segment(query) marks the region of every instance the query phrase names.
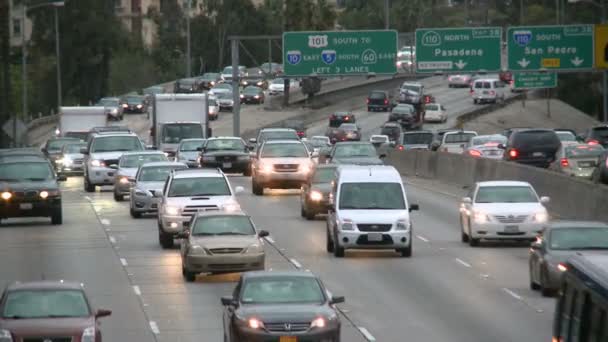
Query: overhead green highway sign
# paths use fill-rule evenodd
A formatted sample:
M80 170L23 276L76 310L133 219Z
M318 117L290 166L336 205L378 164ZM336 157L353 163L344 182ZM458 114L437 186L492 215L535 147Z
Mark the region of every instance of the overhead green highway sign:
M367 31L329 31L307 32L287 32L283 34L283 48L284 74L288 77L323 76L339 76L381 74L393 74L397 73L396 64L398 36L395 30L369 30Z
M594 42L593 35L594 25L567 25L565 26L544 26L510 27L507 31L508 69L514 71L555 70L559 71L592 69L594 64Z
M498 27L484 27L482 28L455 28L421 29L416 30L416 69L418 73L470 72L483 71L492 72L501 70L501 45L502 29Z
M557 74L554 72L518 72L513 74L514 80L514 89L536 89L553 88L557 87Z

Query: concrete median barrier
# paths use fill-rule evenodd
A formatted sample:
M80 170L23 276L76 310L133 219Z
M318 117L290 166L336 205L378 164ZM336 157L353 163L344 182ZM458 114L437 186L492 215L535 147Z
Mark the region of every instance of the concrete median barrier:
M391 151L387 159L387 163L396 167L402 175L409 177L418 177L436 180L443 183L464 186L469 186L478 181L501 180L514 180L530 182L540 196L547 196L552 197L548 207L554 217L562 219L576 219L608 221L608 186L593 183L589 181L577 179L548 170L500 160L478 159L467 156L440 152L422 151L396 151Z

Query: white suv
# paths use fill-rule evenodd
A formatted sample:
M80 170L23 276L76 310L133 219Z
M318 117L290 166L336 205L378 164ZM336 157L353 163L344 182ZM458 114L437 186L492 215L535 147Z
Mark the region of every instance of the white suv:
M408 204L406 193L399 173L393 166L341 166L338 171L337 178L333 183L329 200L330 206L327 222L327 252L333 252L336 257L343 257L346 249L393 249L405 257L410 257L412 253L412 225L409 212L420 209L417 204Z
M236 200L235 194L243 191L242 187L236 187L234 192L224 173L218 169L181 169L172 171L166 181L162 192L155 192L155 197L161 197L158 212L158 224L159 242L163 248L169 248L173 246L175 235L183 231L188 226L191 219L197 212L209 210L220 210L233 211L240 210L240 206Z
M475 80L472 86L471 91L472 96L474 104L489 102L491 103L504 102L505 98L505 92L506 86L503 82L498 79L493 79L490 78L486 79L481 79Z

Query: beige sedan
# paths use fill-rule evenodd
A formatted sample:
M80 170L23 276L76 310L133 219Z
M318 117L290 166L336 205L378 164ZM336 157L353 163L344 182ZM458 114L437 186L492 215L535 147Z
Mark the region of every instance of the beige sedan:
M258 231L248 215L240 211L208 211L200 212L193 217L190 225L190 229L177 235L184 240L181 244L182 273L187 282L191 282L195 280L197 273L226 273L259 270L265 270L265 255L263 237L268 236L268 232L262 230Z

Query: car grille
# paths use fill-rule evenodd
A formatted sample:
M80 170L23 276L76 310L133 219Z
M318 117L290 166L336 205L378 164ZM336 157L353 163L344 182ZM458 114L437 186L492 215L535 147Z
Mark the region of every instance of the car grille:
M235 254L240 253L244 250L241 248L218 248L214 249L210 249L210 252L214 254Z
M119 161L118 159L108 159L104 160L105 165L108 166L115 164L118 165Z
M216 159L217 162L236 162L237 158L236 156L217 156Z
M81 159L73 159L73 164L82 164L84 163L84 159L80 158Z
M219 210L218 206L214 205L195 205L191 206L187 206L183 209L182 214L184 216L191 216L195 215L198 211L205 210Z
M71 342L73 338L69 337L29 337L27 338L23 338L22 341L25 342Z
M393 240L391 236L387 234L383 234L382 241L369 241L367 235L360 235L357 240L356 243L359 245L389 245L393 244Z
M357 228L361 231L368 232L386 232L391 230L392 225L390 224L357 224Z
M305 331L309 329L311 324L310 322L304 322L292 323L289 322L285 323L264 323L264 325L268 331L275 332L301 332Z
M208 265L209 269L215 270L218 271L227 271L236 269L238 270L243 269L247 266L246 265L245 263L242 263L238 264L210 264Z
M273 167L275 172L296 172L298 169L298 164L274 164Z
M510 215L506 216L500 215L495 215L495 217L499 222L508 224L517 223L523 223L529 215Z

